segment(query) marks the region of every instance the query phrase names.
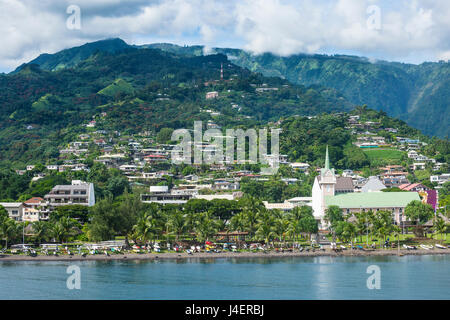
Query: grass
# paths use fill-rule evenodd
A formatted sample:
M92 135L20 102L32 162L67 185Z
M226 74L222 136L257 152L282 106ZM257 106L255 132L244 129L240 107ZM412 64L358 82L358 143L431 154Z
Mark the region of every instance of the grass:
M124 80L120 78L116 80L111 84L98 92L100 94L112 97L119 93L131 94L135 91L134 90L133 86Z
M450 245L450 236L446 236L445 234L436 234L434 233L427 236L428 240L420 241L414 241L415 235L413 234L401 234L399 237L401 246L403 244L417 245L424 244L429 242L436 243L441 243L446 245ZM360 245L364 246L367 242L366 234L362 236L356 236L356 242L352 243L355 245ZM368 240L369 247L374 241L377 246L380 244L380 237L373 237L369 236L369 242ZM392 235L389 238L390 243L397 243L398 239ZM327 237L330 241L332 239L331 235ZM384 239L381 238L381 243L384 244Z
M368 150L363 150L368 157L370 161L375 160L400 160L402 156L403 152L398 150L392 149L372 149Z

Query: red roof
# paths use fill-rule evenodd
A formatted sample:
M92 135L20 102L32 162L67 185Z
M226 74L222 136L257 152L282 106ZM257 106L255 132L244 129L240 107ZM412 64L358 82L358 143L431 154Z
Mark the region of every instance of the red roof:
M38 204L45 200L44 199L39 197L33 197L29 199L24 202L26 204Z
M415 183L411 184L403 184L399 186L399 189L409 191L415 188L420 186L423 187L422 184L418 183Z

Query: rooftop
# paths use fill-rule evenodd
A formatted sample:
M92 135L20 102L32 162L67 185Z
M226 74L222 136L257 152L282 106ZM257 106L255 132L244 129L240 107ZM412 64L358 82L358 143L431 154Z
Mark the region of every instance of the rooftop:
M344 208L381 208L404 207L412 201L416 200L421 201L418 192L370 192L368 193L349 193L332 196L326 196L325 201L327 206L335 205Z

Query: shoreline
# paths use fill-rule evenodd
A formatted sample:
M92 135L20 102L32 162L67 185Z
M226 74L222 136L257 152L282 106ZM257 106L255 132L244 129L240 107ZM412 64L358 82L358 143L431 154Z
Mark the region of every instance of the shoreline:
M142 254L132 253L120 255L90 255L83 257L80 255L66 256L41 256L33 257L29 256L11 255L0 254L0 262L29 261L37 261L41 262L48 261L108 261L145 260L149 261L162 260L171 260L204 259L250 258L277 258L300 257L318 257L322 256L333 257L338 257L342 256L349 257L395 256L399 255L397 250L381 250L371 251L361 251L357 250L353 252L349 250L337 253L331 250L311 252L269 252L265 253L261 252L245 252L199 253L190 254L186 253L144 253ZM400 250L400 256L413 255L439 255L450 254L450 249L436 249L430 250L418 249L416 250Z

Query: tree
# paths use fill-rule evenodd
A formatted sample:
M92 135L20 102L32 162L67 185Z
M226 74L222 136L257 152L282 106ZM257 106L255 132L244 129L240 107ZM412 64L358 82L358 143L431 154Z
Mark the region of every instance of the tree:
M115 236L117 227L121 220L117 218L117 209L116 211L117 204L114 204L111 198L109 199L103 199L97 202L91 209L92 213L92 218L90 223L88 227L88 238L95 241L106 240L110 240Z
M115 232L125 237L126 246L129 246L128 239L129 234L131 234L139 216L144 209L144 204L140 200L139 194L131 194L125 193L119 200L119 204L116 208L117 212L115 217L116 221L115 228Z
M397 237L397 243L398 255L400 252L400 235L402 230L401 229L399 226L393 226L393 229L392 230L394 234L394 237Z
M374 232L380 239L380 247L381 245L381 239L384 239L385 242L387 238L393 231L394 224L393 226L392 222L392 213L389 211L381 210L377 212L376 212L372 221L373 225Z
M59 222L57 222L50 225L49 232L52 238L57 242L63 242L63 240L65 236L65 231L66 233L64 226Z
M318 222L312 215L309 215L302 217L299 222L300 224L300 228L301 232L304 232L308 234L309 238L310 241L311 239L311 235L317 233L318 231Z
M336 233L336 229L338 222L342 221L344 220L342 211L340 207L338 206L330 206L326 209L325 214L325 219L330 225L330 229L332 230L333 234L333 241L335 241Z
M130 191L130 187L129 184L128 179L122 176L115 176L108 179L106 186L106 190L111 193L113 197L117 197L121 195L125 192L126 192Z
M156 139L158 143L165 144L171 141L171 137L174 130L170 128L162 128L158 133Z
M2 206L0 204L0 220L1 222L3 218L4 219L8 217L8 213L6 209Z
M442 217L438 215L438 216L435 217L433 227L434 231L441 234L441 239L442 241L442 236L445 232L446 233L448 227L445 221Z
M67 217L78 220L82 223L84 223L88 221L89 211L89 207L82 205L66 205L64 206L60 206L55 209L51 214L51 219L54 220L58 221L59 220L63 217Z
M5 247L7 250L8 246L8 241L15 238L16 237L18 232L17 223L12 219L7 216L1 214L0 219L0 234L5 241Z
M140 213L136 224L132 227L136 238L140 239L143 243L147 243L149 240L153 240L162 230L162 225L160 219L160 213L155 207L151 207L150 210Z
M44 221L36 221L32 223L32 226L33 232L36 242L37 240L40 246L42 240L46 238L48 230L48 222Z
M276 219L274 223L274 232L279 240L280 240L284 243L285 242L285 238L288 232L289 228L289 224L290 224L289 220L285 217L281 217L277 219Z
M198 217L195 222L194 230L196 234L197 240L201 242L209 240L219 229L220 227L220 223L212 217L211 213L207 212L204 212L200 214L199 213Z
M247 221L247 217L245 212L240 212L236 214L235 214L230 220L228 227L229 227L229 230L234 231L242 232L246 231Z
M355 212L356 222L356 227L361 239L362 239L362 235L367 234L369 234L369 227L373 216L373 212L374 211L371 210L367 211L363 211L356 213ZM368 240L367 238L367 242L368 244Z
M432 218L434 213L432 208L429 204L425 204L418 200L414 200L407 205L405 209L405 214L411 221L416 223L415 227L414 232L417 237L423 237L423 225L427 222Z
M273 237L277 235L275 231L275 219L271 214L270 212L265 212L261 214L258 224L258 227L256 231L256 237L268 244Z
M346 221L337 221L335 225L335 230L336 236L344 242L352 242L352 239L356 236L357 232L356 226L350 222Z
M76 228L80 227L80 224L75 219L68 217L65 216L60 219L56 224L60 224L62 228L63 231L61 239L63 242L68 240L68 238L74 235L76 231Z
M187 214L183 214L180 210L175 210L175 212L170 215L168 221L168 227L170 231L176 235L176 241L178 241L180 236L181 235L187 230L186 215Z

